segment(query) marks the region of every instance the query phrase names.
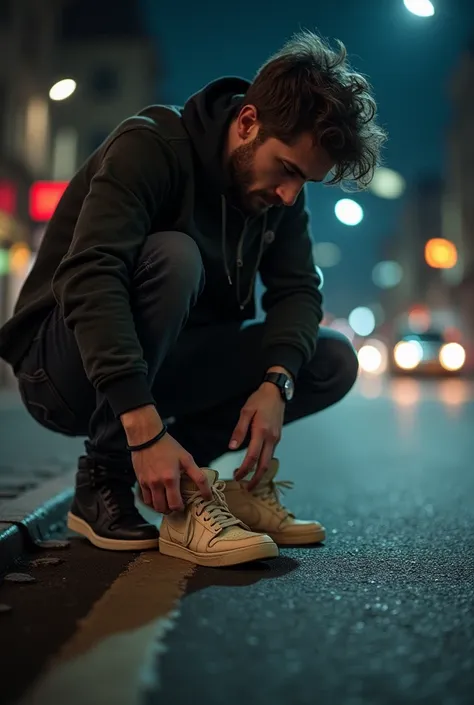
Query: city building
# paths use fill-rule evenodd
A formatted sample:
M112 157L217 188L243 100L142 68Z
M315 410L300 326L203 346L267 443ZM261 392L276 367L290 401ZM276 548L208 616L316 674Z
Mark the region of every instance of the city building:
M155 48L143 31L138 4L132 0L94 2L90 0L3 0L0 4L0 45L2 49L0 68L0 326L11 314L18 294L40 244L44 228L69 180L77 169L121 121L157 99L158 71ZM0 360L0 385L10 378Z
M104 0L99 4L90 0L76 0L65 7L62 37L56 72L51 80L73 79L77 87L68 99L54 103L52 114L54 137L52 148L52 179L57 180L68 180L76 170L122 120L146 106L156 101L158 79L157 52L152 40L144 35L137 3L123 0L119 4Z
M436 243L445 238L443 226L444 220L445 194L444 180L435 176L421 178L408 189L397 225L392 237L387 244L386 258L400 264L402 276L398 285L382 293L381 302L385 312L386 320L390 322L394 334L401 328L408 327L414 320L423 322L423 326L430 325L444 329L459 325L459 317L453 305L453 281L445 274L452 270L430 265L427 255L427 246L430 241Z
M35 180L48 178L50 170L51 113L48 94L50 78L55 59L57 30L62 6L61 0L3 0L0 4L0 43L2 54L0 65L0 324L10 315L17 292L28 265L33 226L29 211L29 196L31 187ZM6 372L0 361L0 384L5 380Z
M461 57L453 74L449 89L452 105L452 116L447 139L446 190L443 221L444 237L451 239L456 244L459 254L459 263L455 270L445 272L446 279L451 282L454 288L455 305L461 316L463 329L471 345L474 343L474 157L474 33L472 40Z

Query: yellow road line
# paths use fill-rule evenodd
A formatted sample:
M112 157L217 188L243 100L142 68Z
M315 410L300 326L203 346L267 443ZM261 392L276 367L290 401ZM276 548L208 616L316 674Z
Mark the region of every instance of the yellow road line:
M86 618L79 623L77 632L62 648L43 677L41 677L21 701L22 705L82 705L89 703L96 705L139 705L143 689L150 685L150 680L156 677L157 657L165 650L163 640L167 632L172 628L179 613L178 603L195 568L193 564L164 556L155 551L140 555L97 601Z

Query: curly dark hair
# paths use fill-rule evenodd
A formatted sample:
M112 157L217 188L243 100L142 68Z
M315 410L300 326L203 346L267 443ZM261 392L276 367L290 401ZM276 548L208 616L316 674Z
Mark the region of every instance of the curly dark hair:
M337 42L338 51L333 50L327 42L315 33L305 30L295 35L261 67L245 96L245 102L256 107L264 138L274 137L290 145L303 133L309 132L313 134L315 143L319 143L336 163L328 184L340 184L343 188L353 186L364 188L369 184L380 161L381 149L387 138L386 132L376 122L377 107L368 80L360 74L353 71L347 60L347 50L341 41Z

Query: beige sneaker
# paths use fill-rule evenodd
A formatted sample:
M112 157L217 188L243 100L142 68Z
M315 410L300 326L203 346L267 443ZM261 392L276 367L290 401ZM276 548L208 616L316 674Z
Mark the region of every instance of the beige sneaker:
M225 497L230 510L234 515L246 523L253 531L264 532L270 536L278 544L304 545L322 542L326 536L324 527L316 521L297 520L282 504L280 500L280 489L292 489L294 483L286 481L273 481L279 469L279 461L274 458L259 484L250 492L245 488L249 481L226 481Z
M175 512L164 516L160 529L159 548L161 553L193 562L199 565L216 567L229 566L246 562L271 558L278 556L278 548L272 539L264 534L251 532L247 526L229 511L223 493L224 483L218 480L218 471L205 468L206 473L213 496L211 500L205 500L193 482L185 477L182 481L181 490L186 509L182 512Z

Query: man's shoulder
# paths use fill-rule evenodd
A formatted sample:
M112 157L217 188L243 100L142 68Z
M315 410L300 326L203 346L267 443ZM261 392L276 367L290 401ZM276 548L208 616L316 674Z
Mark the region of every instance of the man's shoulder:
M156 105L150 105L134 115L129 117L119 124L115 130L115 134L121 134L130 130L139 129L148 129L163 140L167 142L189 141L189 136L184 127L181 116L181 110L178 106Z

